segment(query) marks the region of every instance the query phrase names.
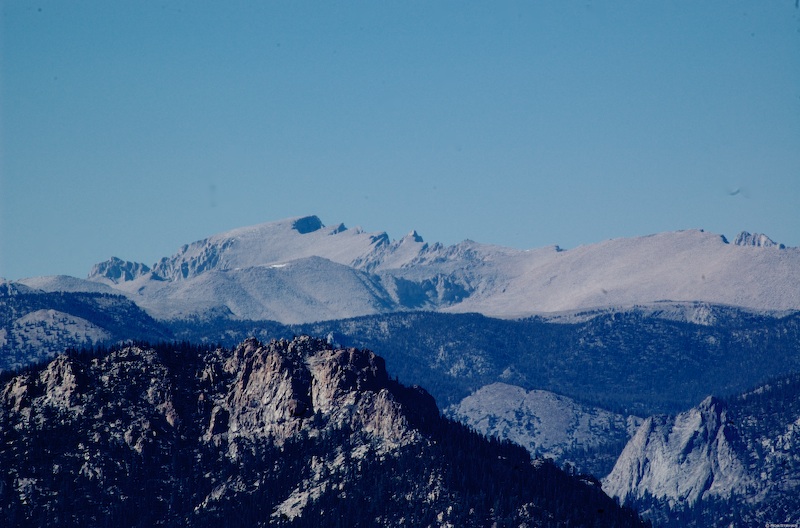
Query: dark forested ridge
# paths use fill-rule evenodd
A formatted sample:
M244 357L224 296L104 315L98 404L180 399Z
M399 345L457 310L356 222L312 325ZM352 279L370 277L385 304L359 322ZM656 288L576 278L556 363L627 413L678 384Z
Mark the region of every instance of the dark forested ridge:
M12 292L9 285L0 292L0 371L47 359L67 348L132 339L160 340L169 339L233 345L251 336L266 340L304 334L328 337L341 345L371 348L386 358L391 372L404 382L425 386L435 397L440 406L448 407L486 384L500 381L532 389L548 390L625 414L675 413L690 407L711 394L735 394L774 376L800 371L800 312L779 317L754 313L730 307L710 307L714 320L706 325L668 319L656 311L631 309L599 313L579 322L557 323L542 319L502 320L475 314L447 314L427 312L406 312L290 326L270 321L238 320L224 314L157 322L124 297L90 293Z
M377 350L388 362L387 386L401 387L396 381L424 386L444 408L493 381L556 392L599 407L641 416L685 411L709 395L741 394L751 387L763 386L751 394L726 398L741 434L754 439L743 456L774 479L769 506L779 513L796 507L790 482L800 481L787 412L799 401L790 373L800 371L800 313L777 316L757 314L730 307L716 307L713 321L697 324L634 309L601 313L579 320L499 320L480 315L407 312L290 326L268 321L235 320L224 314L157 322L123 297L92 293L0 292L3 399L17 409L2 415L3 467L15 467L0 483L4 512L21 525L53 524L52 508L64 508L58 522L81 525L65 496L79 508L102 511L103 522L148 525L170 518L177 524L234 524L226 514L237 505L240 518L260 519L269 511L270 524L332 526L362 522L346 516L366 512L383 525L452 522L457 526L514 519L539 525L548 504L564 505L560 486L539 490L533 509L518 504L528 498L514 482L536 490L533 480L512 480L501 485L484 480L486 472L514 474L503 460L520 460L520 449L490 440L495 449L512 449L488 469L482 460L459 457L464 445L473 445L472 433L455 423L424 431L425 443L407 442L391 448L391 455L347 420L334 427L318 413L303 417L305 425L275 445L274 435L230 433L232 372L225 371L238 343L253 335L264 341L308 334L324 337L330 346ZM628 504L649 513L656 524L714 526L720 518L742 523L775 521L736 498L712 498L690 507L671 508L664 501L646 497ZM180 341L170 345L97 348L92 352L74 352L45 364L65 348L135 339ZM594 463L581 468L610 468L623 445L614 443L569 456ZM550 463L535 463L531 470L556 483L564 475ZM118 383L118 375L137 365L141 374L135 387ZM347 490L345 503L336 489L354 475L371 484ZM120 391L128 398L101 410L86 410ZM269 476L251 472L250 464L273 468ZM398 497L411 497L428 508L414 509ZM270 498L277 488L289 493L279 504ZM429 460L427 473L414 466L417 460ZM452 465L436 465L436 460L454 455ZM141 496L157 496L158 504L144 504ZM591 508L569 515L590 519ZM218 404L198 401L195 389ZM436 492L418 482L436 482ZM289 411L280 423L294 423ZM89 421L90 415L103 418L100 424ZM97 341L96 328L107 334Z
M224 313L179 320L155 321L124 297L90 293L54 293L0 290L2 358L6 362L2 380L27 379L49 366L39 364L66 348L135 339L184 341L156 349L187 351L177 355L166 355L156 363L179 358L184 366L171 365L167 379L180 373L191 381L199 364L214 356L212 342L231 348L251 335L265 341L307 334L325 337L331 345L377 350L385 359L392 379L426 387L443 409L489 383L500 381L531 389L549 390L595 406L637 416L683 412L710 395L740 394L771 379L800 371L800 313L772 316L726 307L712 307L713 318L700 324L673 319L651 309L608 311L581 318L502 320L475 314L407 312L290 326L268 321L236 320ZM357 511L387 495L382 490L404 489L412 477L397 479L396 488L384 481L387 474L406 474L405 464L443 448L437 443L397 447L389 459L355 433L341 434L329 428L307 439L290 435L282 449L305 449L318 454L293 464L258 458L258 464L272 464L276 475L305 474L292 491L292 497L313 496L302 511L318 511L320 519L340 500L330 487L314 487L314 480L342 474L321 468L335 465L319 455L329 447L320 438L335 437L357 452L375 454L359 460L356 473L372 479L372 485L349 494L362 496ZM223 517L214 517L222 504L251 504L255 516L270 508L292 513L291 505L266 502L257 491L274 489L266 476L246 481L235 476L245 471L235 459L215 453L212 459L197 458L204 474L226 473L225 483L207 481L193 473L196 464L172 454L181 476L172 476L194 491L184 498L170 482L157 484L188 503L205 493L208 498L199 516L224 525ZM714 526L713 516L727 508L732 513L717 518L769 521L742 501L717 497L691 507L669 508L663 500L640 499L630 505L652 513L654 521L677 525ZM746 455L754 468L763 468L781 484L800 476L781 477L794 460L773 456L786 451L763 433ZM114 475L122 483L106 488L130 498L151 490L158 472L165 472L167 458L161 458L160 470L129 482L122 477L145 462L102 463L95 468L105 475ZM766 425L779 410L792 408L792 401L781 403L780 394L792 392L779 382L771 390L748 397L746 404L762 406L745 412L736 397L727 398L733 416L762 416ZM568 457L600 478L614 463L624 445L615 441L587 450L575 449ZM50 436L75 436L60 425L52 406L40 409L38 440L45 447ZM239 436L226 444L238 456L253 452L280 453L280 449L251 436ZM205 426L178 439L206 435L228 419L223 405L216 412L213 405L201 411ZM41 474L0 483L0 487L25 496L38 493ZM117 433L148 443L134 432L144 423L133 415L149 416L147 407L120 408L102 416L129 416L137 426ZM499 508L484 495L449 495L450 504L470 502L497 513ZM791 486L783 495L778 484L770 492L776 512L793 507ZM296 516L282 520L278 515L272 522L306 523L308 517ZM77 384L92 368L73 368ZM73 353L70 360L81 366L90 356ZM743 431L761 419L737 419ZM447 514L462 522L461 510L454 506ZM114 358L121 348L94 351ZM58 472L67 462L55 462L44 452ZM774 423L786 427L785 416L779 415ZM113 453L120 444L119 436L108 448ZM774 436L785 438L788 431L775 429ZM401 519L375 515L390 524ZM157 421L152 416L145 421L151 429ZM81 427L89 427L83 418L74 418ZM8 428L5 438L11 443L14 433ZM142 506L127 502L133 513ZM60 483L70 492L75 484ZM401 493L415 497L411 487ZM412 478L431 479L430 473ZM130 456L130 446L119 453ZM169 505L174 499L159 495ZM167 427L154 433L167 435ZM36 392L19 392L29 398ZM88 474L83 462L78 470ZM51 498L63 496L50 490ZM106 517L124 522L125 517Z
M476 314L401 313L286 327L274 323L240 322L193 326L185 325L175 335L192 340L205 339L229 343L253 335L265 338L298 334L328 336L340 344L378 350L386 358L391 372L404 382L425 386L443 407L456 402L482 386L497 381L556 392L592 404L629 414L646 415L663 412L670 413L687 409L711 394L735 394L775 376L800 371L800 313L777 317L725 309L713 326L677 321L631 311L603 314L583 322L562 324L535 319L516 321L495 319Z
M110 344L124 340L141 340L157 341L172 338L172 333L166 325L155 320L131 301L123 296L103 293L75 292L47 292L20 287L10 283L0 284L0 371L14 369L39 361L46 361L69 348L77 348L102 344Z
M0 391L0 512L6 526L490 526L641 526L633 510L620 509L593 481L569 475L545 461L533 461L523 448L483 437L459 424L440 418L432 398L420 389L404 387L387 375L382 359L363 349L335 349L322 341L300 338L263 345L251 339L232 350L183 344L115 347L101 354L74 352L16 374L4 374Z

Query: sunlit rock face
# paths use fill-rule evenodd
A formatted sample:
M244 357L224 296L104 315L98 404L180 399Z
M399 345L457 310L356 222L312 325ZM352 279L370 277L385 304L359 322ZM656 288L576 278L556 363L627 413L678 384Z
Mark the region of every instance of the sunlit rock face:
M797 452L800 435L800 373L776 377L767 383L725 401L710 396L689 411L672 416L661 415L648 418L625 447L613 470L603 481L603 490L641 511L657 525L670 527L689 526L754 526L776 524L797 524L800 520L800 457Z
M640 427L619 458L612 472L604 481L604 490L624 501L630 497L641 498L647 494L657 498L665 498L674 503L687 503L691 505L702 499L707 499L713 496L729 497L733 491L746 489L750 479L746 469L746 461L740 460L741 440L729 419L725 403L710 396L697 407L673 417L657 416L648 418Z
M408 426L406 416L389 387L389 379L383 360L370 351L353 349L331 350L316 340L302 338L291 341L281 340L264 346L251 339L237 348L225 364L224 370L234 378L227 393L216 402L215 409L222 409L229 418L225 434L230 438L238 436L270 436L280 443L304 429L313 429L314 416L323 417L328 427L339 428L346 427L363 430L393 445L413 440L415 436ZM430 416L438 414L433 399L420 394L419 400L414 402L415 412Z

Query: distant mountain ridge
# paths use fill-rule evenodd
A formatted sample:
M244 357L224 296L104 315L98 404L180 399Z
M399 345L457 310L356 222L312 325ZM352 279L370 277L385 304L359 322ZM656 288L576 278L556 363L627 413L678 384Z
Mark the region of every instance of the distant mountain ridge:
M168 328L152 318L126 297L98 291L65 291L49 293L16 283L0 282L0 372L23 367L35 362L47 360L69 348L78 348L112 344L118 341L143 339L160 340L171 338L172 334Z
M699 230L680 231L626 239L616 239L565 250L553 246L526 251L468 241L450 246L427 242L415 231L393 242L384 232L369 233L340 224L327 228L317 216L305 216L236 229L183 246L178 252L150 266L114 259L94 266L84 287L101 284L123 293L158 319L173 319L228 310L234 318L299 323L408 310L475 312L497 317L517 317L624 306L647 305L663 301L712 303L756 310L800 310L800 250L773 243L766 235L741 233L732 245L724 237ZM47 288L57 291L60 281L49 281ZM46 282L40 278L21 281L26 284Z
M768 378L800 371L800 249L777 244L764 234L741 232L731 244L724 236L693 230L607 241L566 250L554 246L526 251L465 241L451 246L426 242L415 230L395 241L386 234L326 225L311 215L237 229L186 245L151 266L114 258L94 266L87 280L57 275L1 283L0 369L18 369L64 350L131 339L168 339L231 344L252 335L268 339L304 334L328 337L328 342L379 350L402 382L424 385L450 414L486 433L517 440L530 448L600 477L617 465L605 482L610 492L677 526L715 526L714 516L720 508L737 508L743 519L762 523L796 517L764 517L769 508L791 513L800 476L792 459L800 416L761 412L778 396L768 388L758 389L746 401L712 398L686 411L709 394L735 394ZM646 419L619 459L632 423L654 413L664 413ZM230 422L229 408L215 414L207 432ZM762 416L777 415L770 429L757 425ZM762 467L770 487L757 487ZM795 409L797 392L782 407ZM704 520L682 524L688 514ZM743 496L749 501L740 507L734 502Z

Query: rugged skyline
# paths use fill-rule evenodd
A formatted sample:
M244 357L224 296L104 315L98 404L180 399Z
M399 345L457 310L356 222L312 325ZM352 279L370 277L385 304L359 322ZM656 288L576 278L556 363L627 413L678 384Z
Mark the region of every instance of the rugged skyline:
M698 228L732 237L742 230L763 233L790 246L800 246L800 215L795 214L800 192L800 12L793 1L629 3L623 2L330 4L317 2L136 3L120 6L94 0L72 4L48 0L35 3L5 2L0 13L0 150L0 276L8 279L57 274L83 276L91 265L112 256L151 263L185 242L240 226L313 213L372 231L383 229L395 240L415 228L428 239L451 245L466 239L524 249L555 245L568 248L615 238Z
M800 249L785 247L765 235L742 232L731 241L722 235L696 230L662 233L644 237L611 240L567 250L552 246L529 251L468 241L449 246L424 240L415 230L394 241L384 232L368 232L339 223L326 226L318 216L305 216L239 228L182 245L176 252L150 265L113 258L93 265L87 280L62 275L23 279L20 284L47 291L72 291L122 293L157 319L228 316L233 318L298 323L411 310L481 313L493 317L516 318L540 315L562 317L568 312L648 305L659 311L674 310L678 318L695 319L704 317L696 303L719 304L766 312L800 309Z
M622 510L591 481L567 474L544 460L533 461L522 447L488 439L440 416L433 399L420 387L406 387L389 378L382 358L367 350L332 348L323 341L301 337L262 344L252 338L233 349L174 345L121 347L104 356L66 355L12 378L0 377L0 461L6 470L0 478L0 513L10 526L104 526L117 524L183 526L331 526L516 526L528 528L551 526L646 526L632 510Z

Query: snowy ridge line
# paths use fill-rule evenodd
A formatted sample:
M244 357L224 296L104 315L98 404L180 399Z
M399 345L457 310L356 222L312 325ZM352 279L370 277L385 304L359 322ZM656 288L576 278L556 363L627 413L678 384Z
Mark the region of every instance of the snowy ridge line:
M562 318L565 312L602 310L611 307L652 306L656 311L673 302L664 316L703 321L705 309L702 305L679 307L686 303L703 303L766 312L800 310L800 249L776 244L764 235L742 232L732 244L723 236L696 229L605 241L566 250L553 246L525 251L468 241L449 246L426 242L415 230L398 240L391 240L385 232L370 233L340 224L328 228L314 215L236 229L182 246L175 254L149 266L113 258L94 267L86 280L67 277L25 279L19 282L51 291L114 291L124 294L157 318L175 319L223 309L240 319L271 319L290 324L409 310L472 312L505 319L538 316Z

